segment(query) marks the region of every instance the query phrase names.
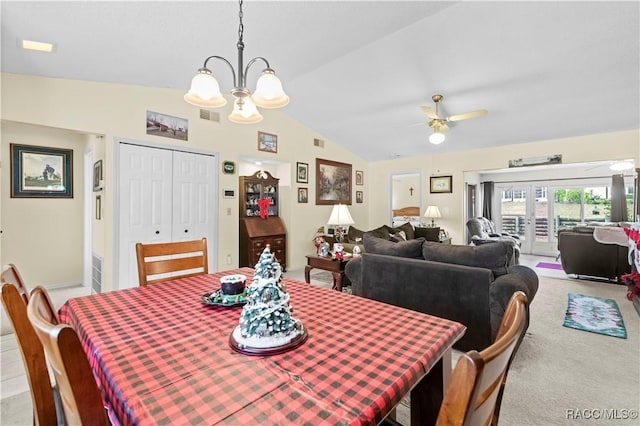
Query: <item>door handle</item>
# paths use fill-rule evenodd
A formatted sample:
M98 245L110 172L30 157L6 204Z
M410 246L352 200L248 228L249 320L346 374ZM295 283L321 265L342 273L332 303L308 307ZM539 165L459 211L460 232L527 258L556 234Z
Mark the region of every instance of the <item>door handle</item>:
M188 229L185 229L184 232L187 233L188 233Z
M155 232L156 235L159 235L160 233L159 229L158 231L157 229Z

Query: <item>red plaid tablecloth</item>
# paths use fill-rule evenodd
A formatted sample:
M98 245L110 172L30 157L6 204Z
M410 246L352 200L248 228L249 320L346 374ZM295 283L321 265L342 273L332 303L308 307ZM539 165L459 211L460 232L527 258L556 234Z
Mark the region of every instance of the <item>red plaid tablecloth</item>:
M251 280L253 269L243 268L235 270L171 281L146 287L122 290L71 299L60 309L60 319L78 332L107 403L122 424L160 425L205 424L292 424L307 425L330 424L377 424L463 334L466 328L458 323L284 278L293 308L293 316L301 320L308 331L308 340L301 346L284 354L266 357L247 356L234 352L228 345L229 335L238 324L242 307L229 308L205 306L199 301L203 294L219 288L219 277L242 272Z

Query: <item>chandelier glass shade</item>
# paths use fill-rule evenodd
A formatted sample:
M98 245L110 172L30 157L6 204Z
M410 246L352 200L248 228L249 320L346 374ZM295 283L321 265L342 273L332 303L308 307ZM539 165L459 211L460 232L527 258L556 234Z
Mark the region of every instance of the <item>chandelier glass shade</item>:
M192 105L204 108L218 108L226 105L227 101L222 94L218 83L211 70L207 67L209 60L214 59L220 60L227 64L231 70L234 82L234 87L231 92L235 99L233 112L229 116L229 120L235 123L246 124L256 123L262 121L262 116L256 107L267 108L281 108L289 103L289 98L284 91L281 82L265 58L257 57L250 60L243 70L244 61L243 54L244 45L243 40L243 12L242 7L243 1L239 0L239 39L237 44L238 54L237 72L229 61L222 57L214 55L205 59L204 63L192 80L190 89L184 96L184 100ZM256 90L252 93L246 87L246 76L251 66L258 61L263 62L266 66L256 84Z

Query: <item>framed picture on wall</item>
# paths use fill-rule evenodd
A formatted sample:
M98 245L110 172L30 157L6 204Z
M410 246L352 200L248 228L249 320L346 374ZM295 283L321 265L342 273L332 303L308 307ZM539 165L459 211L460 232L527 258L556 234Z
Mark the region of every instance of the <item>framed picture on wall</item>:
M258 131L258 150L266 152L277 153L277 135Z
M11 198L73 198L73 150L38 146L10 144L11 168Z
M440 176L434 177L433 175L430 179L430 193L452 193L452 176Z
M356 170L355 175L355 184L358 185L364 185L364 175L363 171Z
M298 203L308 203L308 188L298 188Z
M296 165L296 182L301 183L308 183L308 163L297 162Z
M356 203L363 203L363 191L356 191Z
M316 158L316 205L350 204L351 204L352 184L351 186L352 168L352 164L343 163Z
M94 163L93 172L93 191L96 192L101 190L100 182L103 178L103 173L102 160L99 160Z

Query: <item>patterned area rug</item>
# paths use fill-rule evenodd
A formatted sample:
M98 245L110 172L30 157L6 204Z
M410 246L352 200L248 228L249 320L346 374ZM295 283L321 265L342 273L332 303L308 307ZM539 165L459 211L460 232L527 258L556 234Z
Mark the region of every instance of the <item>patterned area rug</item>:
M538 262L536 265L537 268L542 268L558 270L563 270L563 269L562 265L557 263L543 262Z
M607 299L579 294L573 293L568 293L568 305L563 326L606 335L626 339L627 335L623 320L617 304L613 299Z

